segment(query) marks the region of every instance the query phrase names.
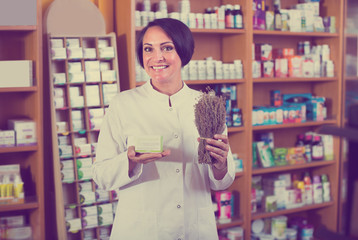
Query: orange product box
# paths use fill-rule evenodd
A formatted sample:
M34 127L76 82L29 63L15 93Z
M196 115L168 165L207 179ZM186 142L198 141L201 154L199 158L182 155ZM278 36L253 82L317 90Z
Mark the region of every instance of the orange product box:
M288 65L289 77L302 77L302 57L300 56L294 55L296 56L292 56L288 57Z

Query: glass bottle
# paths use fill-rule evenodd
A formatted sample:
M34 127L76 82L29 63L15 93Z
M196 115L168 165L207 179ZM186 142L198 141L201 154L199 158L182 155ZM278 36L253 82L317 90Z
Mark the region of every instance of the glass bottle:
M323 160L324 158L324 148L323 143L321 137L322 136L317 135L313 137L312 148L312 160L315 161Z

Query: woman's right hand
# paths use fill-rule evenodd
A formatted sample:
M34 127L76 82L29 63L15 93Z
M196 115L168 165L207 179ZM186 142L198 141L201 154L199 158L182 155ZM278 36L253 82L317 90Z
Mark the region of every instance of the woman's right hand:
M129 161L129 173L131 173L137 163L145 164L162 158L166 156L170 155L170 150L164 150L163 152L159 153L139 153L135 152L135 147L133 146L129 146L127 153L127 154Z

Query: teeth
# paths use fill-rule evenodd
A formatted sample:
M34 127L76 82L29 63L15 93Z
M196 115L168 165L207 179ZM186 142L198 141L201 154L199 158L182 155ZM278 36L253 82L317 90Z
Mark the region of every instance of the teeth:
M154 70L158 70L166 68L168 66L160 66L156 67L154 66L152 67Z

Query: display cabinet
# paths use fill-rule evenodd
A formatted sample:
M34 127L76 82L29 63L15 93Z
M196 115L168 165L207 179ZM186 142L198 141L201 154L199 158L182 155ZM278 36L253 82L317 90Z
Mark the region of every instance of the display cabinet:
M48 44L50 79L52 135L53 151L53 166L56 201L56 215L58 239L99 239L108 238L113 221L118 194L115 190L110 192L98 189L92 178L92 164L95 160L96 154L96 147L101 123L110 100L120 89L119 80L116 36L112 34L93 36L77 36L49 35Z
M337 231L339 175L341 142L337 137L333 137L333 158L328 161L318 161L282 166L275 166L268 168L254 168L253 163L255 150L252 143L258 140L261 136L269 133L274 139L275 148L289 148L295 146L297 135L309 132L317 133L318 129L323 125L342 126L342 72L343 34L343 18L344 2L339 2L332 0L320 1L318 5L319 17L332 20L329 29L320 30L318 25L314 31L276 31L256 28L252 19L260 18L252 7L261 4L261 10L265 10L265 3L270 10L274 9L273 2L269 1L218 0L202 1L190 0L190 13L206 13L208 9L228 4L235 5L240 5L243 16L243 29L227 28L221 29L191 28L196 44L193 60L203 60L209 57L229 64L237 60L242 60L244 78L224 79L185 80L190 87L197 89L204 89L208 85L214 88L219 85L234 85L236 89L235 105L242 110L242 127L228 127L229 140L232 152L238 155L243 161L243 173L239 173L229 190L237 193L234 203L235 213L231 222L224 224L218 224L218 229L223 230L238 226L244 229L245 239L252 239L251 226L254 221L260 219L269 219L284 215L290 218L299 217L306 218L316 228L322 225L333 231ZM312 176L325 174L329 177L331 197L329 201L269 212L261 211L252 212L252 181L258 177L263 178L285 173L300 175L307 171ZM268 44L274 49L294 49L294 55L300 55L302 43L309 43L311 47L317 46L328 47L330 51L327 55L334 65L334 70L330 69L330 74L309 75L265 76L256 76L257 66L253 61L258 60L255 48L263 44ZM260 107L269 106L271 98L270 91L279 91L282 95L307 93L313 96L323 97L325 101L325 119L314 119L298 122L290 122L282 124L255 124L254 110ZM144 10L144 1L136 0L123 2L115 1L116 31L119 47L118 51L121 56L127 56L126 61L121 61L119 66L122 80L121 84L124 89L130 89L142 84L139 80L136 59L135 48L136 36L143 27L136 23L141 16L138 12ZM180 8L177 1L166 0L168 14L178 12ZM284 12L300 2L296 0L281 1L280 7ZM151 0L151 11L156 11L160 1Z

